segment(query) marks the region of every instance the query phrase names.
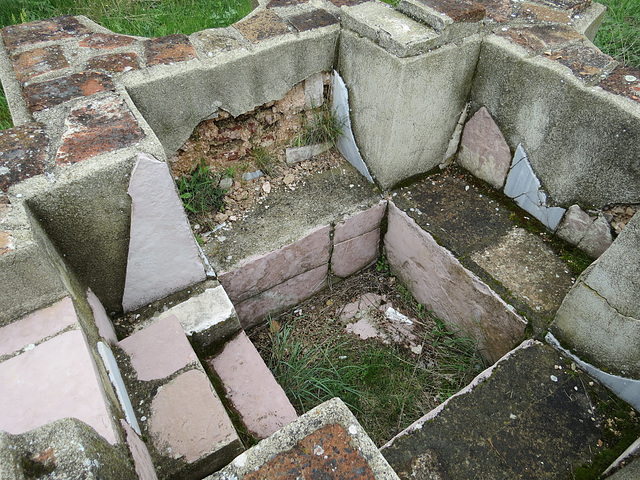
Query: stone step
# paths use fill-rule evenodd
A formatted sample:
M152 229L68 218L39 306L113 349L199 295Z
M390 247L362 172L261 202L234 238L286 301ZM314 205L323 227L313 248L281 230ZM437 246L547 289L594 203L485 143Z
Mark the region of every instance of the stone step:
M182 326L175 314L159 319L118 343L121 350L118 360L144 436L159 478L173 478L196 479L212 473L228 463L243 450L243 446L223 405L186 337Z
M600 407L614 401L611 394L585 374L571 368L571 362L549 346L536 341L528 340L502 358L493 366L482 373L467 387L402 432L381 448L382 454L402 479L417 478L454 478L458 479L487 478L573 478L572 473L580 467L591 465L597 454L606 449L626 448L621 439L614 440L614 445L603 445L609 433L607 425L615 425L619 420Z
M275 379L253 344L243 331L227 343L219 354L208 359L206 361L223 383L227 396L232 406L238 413L248 432L256 438L264 439L297 418L297 414L282 388Z

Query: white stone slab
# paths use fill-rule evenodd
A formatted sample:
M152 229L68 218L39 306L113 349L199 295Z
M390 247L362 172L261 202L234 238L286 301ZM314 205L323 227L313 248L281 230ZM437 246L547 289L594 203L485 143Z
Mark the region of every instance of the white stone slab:
M356 144L351 125L348 95L348 90L343 80L335 70L333 73L333 97L332 110L337 117L344 121L342 128L343 133L336 142L336 146L340 152L369 182L373 183L373 180Z
M110 380L116 392L118 399L125 414L126 421L135 431L138 435L142 435L126 388L124 383L116 360L110 348L102 342L97 342L98 351L107 371Z
M93 313L94 319L101 337L108 341L110 345L115 345L118 341L113 325L104 308L97 296L88 288L87 295L87 300Z
M181 202L179 198L167 164L145 154L139 154L137 163L132 173L128 192L132 199L131 229L129 251L123 302L123 311L128 312L206 279L204 268L200 259L198 250Z

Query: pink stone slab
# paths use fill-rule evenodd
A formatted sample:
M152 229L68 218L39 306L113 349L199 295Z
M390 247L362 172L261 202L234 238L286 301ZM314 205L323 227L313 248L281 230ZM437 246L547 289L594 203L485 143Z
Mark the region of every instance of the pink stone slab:
M0 429L13 434L19 434L59 419L73 417L86 423L113 445L117 440L106 398L84 335L80 330L73 330L59 335L27 351L0 364Z
M70 297L66 297L49 307L37 311L27 316L20 320L0 328L0 356L10 354L20 350L30 344L34 344L50 336L54 335L78 321L74 307Z
M509 147L502 134L486 107L482 107L469 121L464 128L460 152L458 156L458 163L477 177L486 181L497 189L501 189L504 184L511 162L511 155Z
M125 420L121 420L120 423L126 434L126 441L134 461L135 470L140 480L157 480L157 476L147 446Z
M328 262L329 258L330 240L329 236L330 230L329 226L323 226L314 230L304 238L296 242L269 253L253 259L238 269L219 275L219 280L234 303L241 301L265 291L294 277Z
M138 379L142 381L156 380L169 376L190 363L198 360L184 333L182 326L175 315L171 315L155 322L146 328L135 333L120 342L120 346L130 357L132 365L136 371Z
M297 418L297 414L280 385L276 381L254 346L245 333L241 332L236 338L228 342L221 353L207 361L222 381L228 397L234 408L240 415L249 432L257 438L264 439Z
M149 431L153 445L161 452L173 458L183 458L187 463L192 463L221 449L232 443L239 442L239 438L220 400L215 393L205 373L199 370L191 370L182 374L160 389L152 401Z
M574 245L578 245L596 219L591 217L577 205L572 205L567 210L555 233L561 238Z
M112 323L98 297L88 288L87 295L87 300L93 313L95 322L101 337L108 341L109 345L114 345L118 343L118 340Z
M167 164L147 155L139 154L137 163L132 173L128 192L132 199L131 230L123 303L124 312L128 312L206 279L204 268L200 259L199 252Z
M387 202L383 200L379 204L344 221L337 224L335 228L334 237L334 243L337 244L372 231L379 229L381 221L386 211L386 206Z
M240 303L236 305L236 311L242 325L245 329L258 323L266 315L270 313L282 311L286 307L292 306L305 299L310 297L326 285L326 279L328 271L328 265L326 264L292 278L285 282Z
M481 280L461 265L451 252L438 245L431 235L423 230L407 215L390 202L388 231L384 240L389 264L403 283L409 286L416 300L424 305L443 321L460 329L463 335L470 337L477 341L479 350L486 360L492 363L509 351L521 341L527 322L521 317Z
M379 253L380 231L378 229L335 245L332 256L331 263L333 273L339 277L345 278L364 268L369 265L377 259Z

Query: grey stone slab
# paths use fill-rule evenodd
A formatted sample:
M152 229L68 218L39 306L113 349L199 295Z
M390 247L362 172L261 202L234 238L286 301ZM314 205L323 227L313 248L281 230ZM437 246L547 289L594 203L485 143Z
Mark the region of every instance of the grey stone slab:
M291 164L298 163L302 161L308 160L326 151L332 147L332 143L327 143L308 145L297 147L292 147L286 148L286 163Z
M367 166L362 157L354 137L351 125L351 119L348 90L344 82L338 73L334 71L332 77L333 94L332 103L332 109L337 117L343 124L342 128L343 132L337 140L336 145L341 154L370 182L374 183Z
M570 478L575 469L592 461L596 454L594 446L603 433L601 417L593 410L599 394L608 397L604 390L596 385L589 387L590 377L571 370L563 356L547 345L528 340L480 375L470 384L382 447L381 452L402 479L425 478L486 479L537 478Z
M204 268L200 259L198 249L167 164L144 154L139 154L137 163L132 173L129 191L132 201L131 230L123 304L123 308L125 312L134 310L144 305L206 279Z
M342 11L342 22L343 26L373 41L397 57L407 57L422 54L439 45L437 42L439 35L434 29L415 21L399 12L388 5L381 2L366 2L350 7L345 7Z
M537 192L541 185L530 164L527 159L523 146L519 144L514 155L512 165L509 171L504 189L504 193L511 198L516 198L528 192Z

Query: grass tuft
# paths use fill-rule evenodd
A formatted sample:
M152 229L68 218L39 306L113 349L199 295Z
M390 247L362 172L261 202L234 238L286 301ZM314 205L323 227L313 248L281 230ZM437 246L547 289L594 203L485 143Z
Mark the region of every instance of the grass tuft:
M312 118L303 125L303 129L299 143L302 145L310 145L328 143L335 144L339 136L343 135L343 128L345 123L345 119L341 119L327 104L312 110Z
M176 181L180 197L184 207L189 212L196 215L208 212L216 212L224 210L224 197L225 191L219 187L219 183L220 179L219 175L212 175L209 167L203 158L190 175L185 175Z
M627 65L640 68L640 2L636 0L598 0L607 6L608 10L596 36L594 43L604 52L612 56Z

